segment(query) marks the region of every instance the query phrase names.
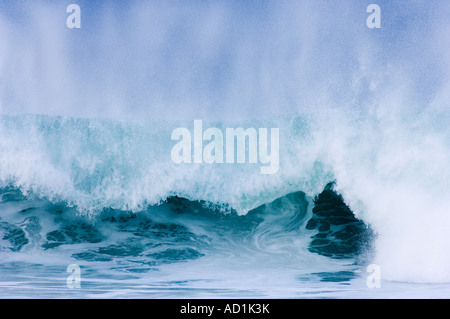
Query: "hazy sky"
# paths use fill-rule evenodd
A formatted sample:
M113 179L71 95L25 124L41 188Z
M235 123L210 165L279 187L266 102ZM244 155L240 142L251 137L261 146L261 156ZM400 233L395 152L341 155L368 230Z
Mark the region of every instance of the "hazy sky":
M0 6L0 109L6 113L28 112L76 116L143 116L155 118L237 118L270 117L280 113L311 112L324 107L365 107L376 102L378 96L401 93L419 107L441 103L448 97L449 81L450 3L446 1L306 1L47 1L24 0L20 1L1 1ZM66 25L67 5L77 3L81 9L81 29L69 29ZM381 9L381 29L368 29L366 8L371 3L377 3Z

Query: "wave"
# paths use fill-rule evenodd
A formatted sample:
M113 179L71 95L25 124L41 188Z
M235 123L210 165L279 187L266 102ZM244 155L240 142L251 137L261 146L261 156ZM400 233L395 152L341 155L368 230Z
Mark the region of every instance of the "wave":
M195 259L218 251L222 254L235 254L234 250L239 246L264 252L302 255L307 251L328 257L339 259L352 259L357 263L368 262L375 234L368 226L354 216L330 184L313 202L302 192L291 193L276 200L258 207L241 216L232 211L227 214L203 201L192 201L178 197L171 197L159 205L151 206L140 212L122 211L105 208L95 219L87 219L68 206L56 205L44 200L32 200L25 197L17 188L6 188L1 190L1 208L9 207L9 214L3 213L0 218L1 250L8 250L14 252L25 252L30 249L45 251L71 252L71 257L79 261L98 262L120 262L125 270L133 272L145 272L152 268L164 264ZM300 241L300 245L292 245L293 240ZM26 207L18 211L17 207Z
M137 213L168 204L174 198L183 198L193 204L203 200L213 211L250 218L257 208L300 191L313 201L317 196L340 207L342 216L329 216L321 211L325 204L315 206L316 216L301 225L316 230L310 249L331 257L343 248L353 250L353 240L367 241L362 234L347 241L331 221L345 219L349 212L375 232L373 261L381 267L383 279L413 282L450 282L450 258L448 230L450 226L450 139L448 42L441 35L448 30L448 2L438 0L433 8L425 3L383 4L382 29L366 28L366 8L358 1L331 4L327 1L301 2L274 2L255 6L234 1L226 3L140 3L82 4L83 26L80 30L67 29L61 16L67 8L41 1L25 1L14 4L0 3L0 71L0 187L19 190L27 199L46 200L56 207L72 210L87 220L95 220L107 210ZM204 128L280 128L279 171L272 175L262 175L258 164L174 164L170 156L172 147L171 132L178 127L192 129L194 119L202 119ZM7 242L20 251L29 245L18 228L6 226ZM74 240L65 228L48 236L49 245ZM335 193L340 194L348 211L323 192L333 180ZM32 227L34 220L26 220L27 227ZM159 209L148 212L152 219Z
M329 204L316 204L314 210L316 216L303 225L318 231L311 242L310 251L332 257L362 247L359 242L371 242L350 223L343 233L332 221L345 221L350 215L369 226L377 236L374 240L374 262L381 264L385 278L409 281L443 282L449 279L446 229L450 222L448 215L449 201L445 195L449 188L450 175L447 165L450 154L448 122L448 114L429 111L381 114L375 113L356 114L336 112L296 115L284 118L233 123L204 122L205 126L222 128L231 127L280 127L280 171L273 175L262 175L257 164L174 164L170 158L171 147L175 144L169 137L175 127L192 127L192 122L162 122L143 120L81 119L40 115L3 115L0 119L1 134L0 181L3 186L17 189L28 198L45 199L56 205L67 206L89 219L95 219L106 210L141 212L150 207L170 205L174 198L183 198L191 203L187 206L191 211L199 201L208 207L210 212L219 211L224 215L250 216L259 207L299 191L309 198L319 197L341 211L333 217L320 211ZM342 195L340 205L326 194L326 185L334 180L334 191ZM182 208L182 200L174 206Z
M82 213L94 215L105 208L138 211L161 202L172 196L178 196L194 200L205 200L220 206L231 207L242 215L262 204L296 190L306 191L310 190L319 191L333 178L318 161L304 164L306 169L299 172L306 175L298 180L298 174L282 179L261 175L258 164L175 164L171 159L171 149L177 143L171 139L172 130L180 126L192 128L193 122L170 122L67 118L42 115L4 116L0 118L2 134L0 173L0 180L5 186L12 185L19 188L24 193L48 199L55 202L62 201L76 207ZM224 128L229 127L278 127L292 124L294 131L301 122L300 116L294 124L286 120L239 123L210 123L210 127ZM280 152L287 152L290 140L308 133L303 126L300 132L285 132L289 135L280 137ZM310 186L300 187L302 183Z

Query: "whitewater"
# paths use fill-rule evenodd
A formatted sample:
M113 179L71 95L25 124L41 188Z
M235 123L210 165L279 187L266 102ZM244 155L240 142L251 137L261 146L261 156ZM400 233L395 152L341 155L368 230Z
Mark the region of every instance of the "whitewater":
M269 3L181 3L161 4L154 2L95 4L81 1L83 24L79 31L58 25L67 15L64 5L26 1L21 4L0 4L0 247L0 298L188 298L392 298L448 298L450 291L450 128L449 81L450 77L448 3L441 1L430 7L415 2L406 7L398 2L378 1L383 13L381 30L367 29L365 7L354 1L338 5L324 1ZM181 127L194 131L194 120L201 120L204 128L279 128L279 167L275 174L261 174L260 165L249 163L175 163L171 157L174 129ZM367 283L369 265L380 267L381 288L371 288ZM69 288L67 266L80 267L81 288Z

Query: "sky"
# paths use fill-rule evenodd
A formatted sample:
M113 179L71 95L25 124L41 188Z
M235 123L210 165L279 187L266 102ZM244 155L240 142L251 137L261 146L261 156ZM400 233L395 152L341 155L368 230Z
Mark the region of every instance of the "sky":
M118 117L242 119L258 117L268 118L282 114L301 112L314 112L323 108L367 107L386 94L402 94L414 108L440 105L448 96L449 83L450 3L446 1L335 1L327 0L311 1L137 1L65 1L23 0L19 1L1 1L0 6L0 112L5 113L37 113L81 117ZM373 2L381 7L381 29L368 29L366 7ZM69 15L65 9L74 2L81 8L81 28L69 29L65 23Z

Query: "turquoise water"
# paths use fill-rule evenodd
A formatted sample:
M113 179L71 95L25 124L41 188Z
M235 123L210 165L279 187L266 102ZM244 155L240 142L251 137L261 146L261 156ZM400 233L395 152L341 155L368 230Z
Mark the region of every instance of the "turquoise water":
M166 202L136 213L107 209L95 218L87 219L72 208L42 200L25 198L18 189L2 189L0 229L2 239L0 269L2 275L0 294L1 298L446 298L450 292L448 284L419 284L383 280L381 272L378 289L367 283L371 274L367 268L373 257L373 247L376 234L366 225L356 218L333 190L331 183L314 201L301 192L292 193L240 216L232 211L227 213L207 207L204 202L194 202L176 197L169 198ZM74 286L73 265L79 269L79 286Z
M379 0L381 28L368 28L367 5L358 1L174 1L79 1L81 28L67 28L67 4L46 0L2 1L0 7L0 297L16 297L327 297L334 298L447 297L450 283L450 173L449 36L449 1L429 3ZM241 148L236 145L236 162L210 145L226 146L226 129L256 131ZM173 157L177 131L192 137L189 160L179 164ZM263 174L270 152L274 174ZM264 131L277 138L265 145ZM199 163L198 149L209 150ZM196 134L196 123L202 123L202 134ZM217 155L224 163L209 161Z

